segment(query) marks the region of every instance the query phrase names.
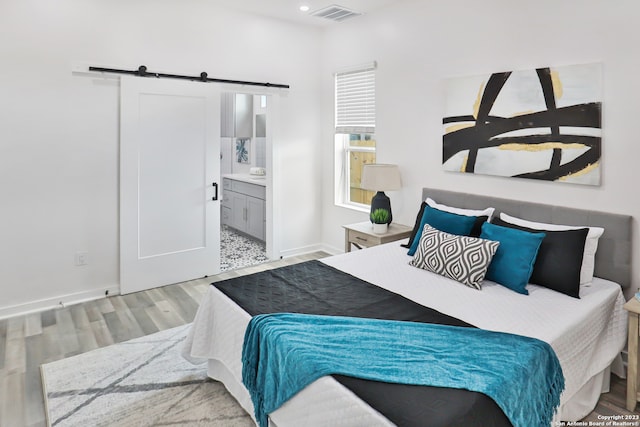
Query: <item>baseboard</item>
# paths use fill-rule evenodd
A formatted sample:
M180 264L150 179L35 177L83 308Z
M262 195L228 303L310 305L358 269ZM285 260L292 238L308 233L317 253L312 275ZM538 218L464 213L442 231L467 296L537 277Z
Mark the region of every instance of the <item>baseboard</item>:
M333 246L325 244L321 244L322 249L321 250L328 253L332 255L336 255L344 253L344 248L337 248Z
M333 255L341 252L329 246L322 244L316 244L312 245L306 246L303 247L285 250L280 252L280 255L282 258L286 258L294 256L298 256L320 251L329 253Z
M121 289L118 284L110 286L103 287L86 291L49 298L11 306L4 307L0 307L0 319L18 316L66 306L119 294Z

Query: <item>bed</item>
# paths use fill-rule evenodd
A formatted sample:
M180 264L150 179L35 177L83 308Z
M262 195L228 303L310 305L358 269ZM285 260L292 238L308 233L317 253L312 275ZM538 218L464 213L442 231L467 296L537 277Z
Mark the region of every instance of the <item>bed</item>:
M399 296L411 307L437 311L447 317L481 329L533 337L550 344L559 359L565 379L565 387L554 420L578 421L593 409L601 393L607 390L610 371L622 373L620 354L626 339L626 315L622 307L624 300L621 288L631 286L631 220L630 216L508 200L493 197L424 188L422 201L430 198L443 205L463 209L479 210L494 207L493 218L500 218L502 214L540 223L600 227L606 230L597 241L592 280L579 285L579 298L539 285L526 284L527 296L485 278L480 290L456 282L448 278L408 264L414 257L407 254L407 248L396 242L322 259L318 264L347 274L356 280ZM244 333L252 316L223 291L224 286L211 286L198 311L183 351L184 356L195 363L206 361L209 376L222 382L244 409L253 416L254 412L250 395L242 383L242 366L241 357ZM403 421L393 423L375 403L376 398L355 393L348 377L324 376L306 387L269 416L269 424L277 426L369 426L412 425ZM457 395L428 402L417 401L403 390L401 405L420 408L414 416L422 416L423 425L456 425L451 420L443 419L424 424L424 419L435 420L444 407L450 404L457 420L463 411L467 421L488 405L474 397L466 407L456 407ZM267 288L255 300L269 301L273 296ZM387 389L381 392L383 401L396 394ZM247 286L256 285L263 279L257 274ZM320 280L313 283L314 289L322 286ZM228 290L236 286L226 283ZM494 425L503 425L499 419Z

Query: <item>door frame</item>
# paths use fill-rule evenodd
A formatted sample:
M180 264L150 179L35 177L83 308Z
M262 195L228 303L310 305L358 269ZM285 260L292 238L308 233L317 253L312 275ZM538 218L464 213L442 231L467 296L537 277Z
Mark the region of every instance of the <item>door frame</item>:
M275 200L280 200L281 194L280 190L282 177L281 168L279 164L279 138L281 134L281 110L283 89L277 88L260 87L232 84L225 84L221 92L229 92L249 94L259 96L263 95L267 96L268 110L266 126L267 130L266 145L266 168L267 172L266 179L266 255L270 260L281 259L281 233L275 230L282 230L281 220L282 216L280 209L281 203L274 203Z

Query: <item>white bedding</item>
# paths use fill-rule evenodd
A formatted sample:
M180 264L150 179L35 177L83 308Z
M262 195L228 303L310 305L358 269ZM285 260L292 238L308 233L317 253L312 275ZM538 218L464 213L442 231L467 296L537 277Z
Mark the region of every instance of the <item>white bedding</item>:
M581 287L579 300L539 286L528 285L529 295L522 295L487 280L480 292L451 280L408 265L407 251L396 242L323 259L325 263L422 304L485 329L534 337L548 342L556 352L563 369L566 385L557 419L576 421L585 416L595 404L607 369L623 348L626 338L626 317L623 309L624 299L619 284L597 278ZM222 381L243 407L253 416L253 409L248 393L241 384L241 351L243 338L250 316L212 286L199 308L183 352L189 360L205 359L209 361L208 372L211 377ZM281 427L289 425L322 426L372 426L392 424L331 377L324 377L310 385L270 416L272 423Z

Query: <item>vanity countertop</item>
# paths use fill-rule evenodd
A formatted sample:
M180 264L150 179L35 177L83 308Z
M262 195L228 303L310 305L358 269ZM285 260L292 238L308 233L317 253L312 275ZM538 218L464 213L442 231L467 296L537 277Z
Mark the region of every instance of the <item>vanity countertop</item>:
M225 174L221 177L225 178L257 185L266 186L266 175L253 175L246 173L237 173L235 174Z

